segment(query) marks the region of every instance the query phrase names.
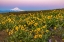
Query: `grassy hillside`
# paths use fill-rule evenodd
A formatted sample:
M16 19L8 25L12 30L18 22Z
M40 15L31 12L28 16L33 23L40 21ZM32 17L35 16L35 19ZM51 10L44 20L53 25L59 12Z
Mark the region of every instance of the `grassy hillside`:
M3 30L7 33L5 34L9 34L8 35L5 39L6 42L48 42L50 38L52 42L57 42L55 41L59 42L63 42L64 40L64 9L56 9L54 10L45 10L41 11L43 10L39 11L27 11L19 12L15 12L1 13L0 16L0 31L4 31Z

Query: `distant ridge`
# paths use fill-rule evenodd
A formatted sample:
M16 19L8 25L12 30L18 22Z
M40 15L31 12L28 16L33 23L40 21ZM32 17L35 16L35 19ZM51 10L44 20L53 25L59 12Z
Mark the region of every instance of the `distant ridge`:
M0 13L5 13L9 12L12 13L10 12L16 13L14 12L18 13L16 12L20 13L18 12L23 13L26 12L24 13L33 12L42 11L46 11L57 10L63 10L64 12L64 8L59 9L55 9L45 10L31 10L27 11L21 10L20 9L16 7L17 8L15 8L8 10L0 10Z

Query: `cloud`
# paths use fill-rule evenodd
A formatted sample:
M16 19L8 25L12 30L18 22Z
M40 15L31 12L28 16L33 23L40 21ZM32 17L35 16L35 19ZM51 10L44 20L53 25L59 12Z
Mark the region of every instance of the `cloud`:
M14 8L10 10L15 11L25 11L23 10L22 10L17 7Z

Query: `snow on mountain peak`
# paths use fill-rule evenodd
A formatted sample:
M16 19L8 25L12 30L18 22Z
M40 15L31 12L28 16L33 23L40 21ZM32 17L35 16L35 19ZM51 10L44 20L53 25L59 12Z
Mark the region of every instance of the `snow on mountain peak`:
M22 10L17 7L14 8L10 10L15 11L25 11L23 10Z

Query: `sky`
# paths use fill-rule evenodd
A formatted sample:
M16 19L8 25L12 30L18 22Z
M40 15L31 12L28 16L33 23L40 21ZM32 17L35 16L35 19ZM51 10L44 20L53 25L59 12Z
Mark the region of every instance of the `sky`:
M23 10L42 10L53 9L60 8L64 8L64 0L0 0L0 10L9 10L10 9L15 10L13 9L20 10L20 9Z

